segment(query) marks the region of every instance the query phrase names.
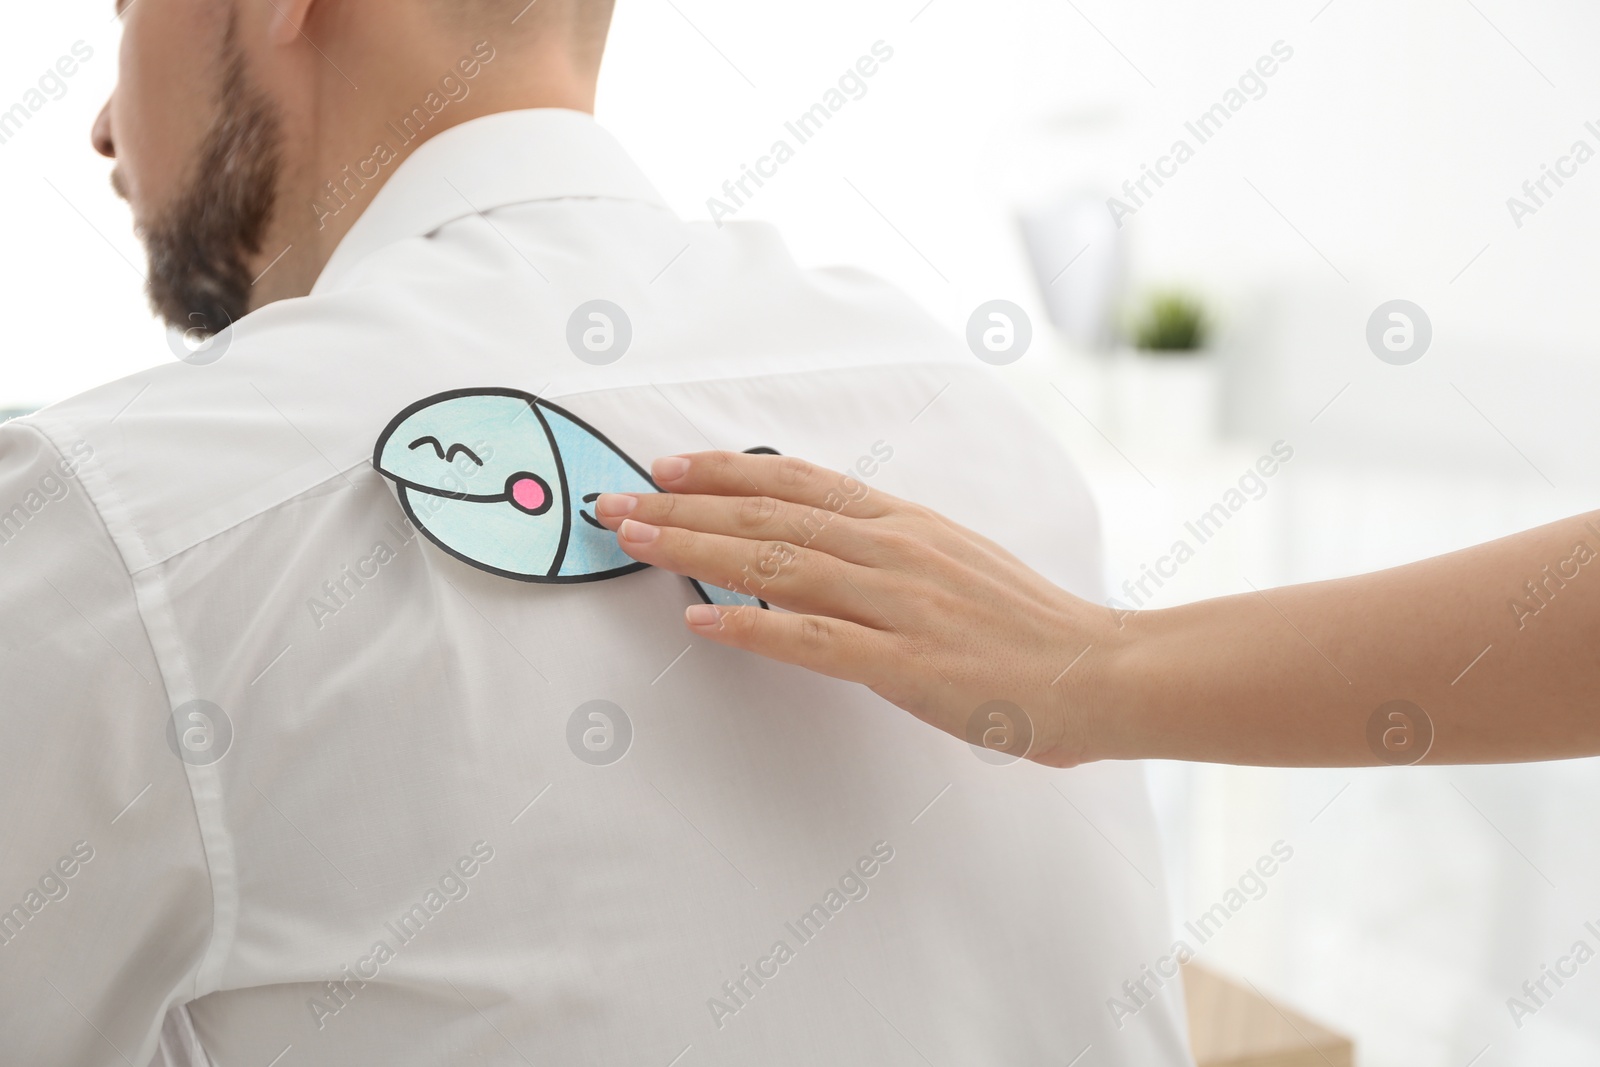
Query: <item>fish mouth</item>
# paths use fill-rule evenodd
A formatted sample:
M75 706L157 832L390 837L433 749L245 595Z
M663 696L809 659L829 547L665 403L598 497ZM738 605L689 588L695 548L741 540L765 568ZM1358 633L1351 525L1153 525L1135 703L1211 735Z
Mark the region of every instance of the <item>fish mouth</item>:
M547 479L532 472L521 471L508 476L500 493L480 494L417 483L382 472L393 480L402 488L427 496L464 502L493 504L507 503L524 514L538 516L547 513L554 506L555 496Z
M549 511L553 504L554 498L548 482L537 474L523 471L508 476L505 486L505 500L520 511L529 515L541 515Z

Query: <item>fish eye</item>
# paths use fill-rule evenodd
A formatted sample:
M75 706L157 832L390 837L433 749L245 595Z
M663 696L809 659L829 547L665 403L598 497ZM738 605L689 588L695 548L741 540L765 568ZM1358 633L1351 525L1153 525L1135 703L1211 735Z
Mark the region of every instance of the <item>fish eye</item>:
M431 444L435 450L440 459L445 458L445 453L442 445L437 438L429 436L425 436L413 442L408 446L409 450L416 450L424 445Z
M483 460L469 447L459 443L451 445L448 452L437 438L430 436L426 436L416 440L407 447L411 450L415 450L425 445L431 445L436 453L437 457L448 463L452 462L457 455L464 455L479 467L485 466Z
M606 532L611 532L606 527L595 518L586 510L580 509L579 513L581 518L588 522L592 526ZM582 499L585 504L592 504L597 501L601 493L596 492L587 494Z

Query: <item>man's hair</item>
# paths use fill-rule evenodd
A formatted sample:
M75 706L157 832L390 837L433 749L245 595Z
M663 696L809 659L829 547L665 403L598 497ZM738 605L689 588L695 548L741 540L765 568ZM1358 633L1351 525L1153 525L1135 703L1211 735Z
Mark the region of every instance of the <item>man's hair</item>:
M442 19L463 28L486 33L496 30L520 31L522 36L554 34L566 36L576 57L597 62L603 51L613 12L615 0L448 0L447 0L430 0Z

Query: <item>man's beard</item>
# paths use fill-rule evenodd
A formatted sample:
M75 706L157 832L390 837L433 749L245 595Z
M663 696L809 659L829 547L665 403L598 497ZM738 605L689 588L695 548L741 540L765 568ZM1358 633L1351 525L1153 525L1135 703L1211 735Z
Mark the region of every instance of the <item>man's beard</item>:
M266 96L250 85L230 25L222 56L225 71L216 119L203 140L192 179L161 217L141 232L149 257L148 293L152 309L170 325L187 333L210 335L221 331L249 312L252 280L246 258L258 255L276 202L281 163L281 119Z

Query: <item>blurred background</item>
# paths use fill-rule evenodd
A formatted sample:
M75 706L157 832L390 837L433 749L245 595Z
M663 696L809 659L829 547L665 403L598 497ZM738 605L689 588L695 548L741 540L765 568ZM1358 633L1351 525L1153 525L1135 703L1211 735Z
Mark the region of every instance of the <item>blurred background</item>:
M1101 503L1110 592L1128 606L1154 606L1400 564L1592 508L1600 497L1599 339L1588 320L1600 282L1600 161L1577 163L1575 142L1600 152L1600 9L1574 0L1265 0L1199 5L1171 0L816 0L804 5L705 0L621 0L598 110L684 217L708 218L723 191L879 41L893 57L731 217L775 223L806 265L854 264L895 281L961 334L981 304L1009 300L1032 325L1027 352L994 372L1017 385L1082 465ZM1600 764L1578 761L1535 767L1290 772L1160 764L1150 767L1177 924L1197 919L1279 840L1294 858L1199 951L1201 960L1355 1038L1366 1067L1600 1064L1600 963L1583 968L1535 1013L1514 1021L1507 1002L1600 923ZM0 143L0 197L9 207L1 277L9 310L0 409L34 407L173 357L140 292L143 255L88 143L89 125L114 81L117 27L106 4L21 5L0 37L0 106L9 107L79 41L93 52L61 91ZM1293 457L1162 583L1136 584L1245 473L1280 442ZM1157 294L1183 294L1160 323L1149 323ZM1484 650L1461 649L1463 671Z

